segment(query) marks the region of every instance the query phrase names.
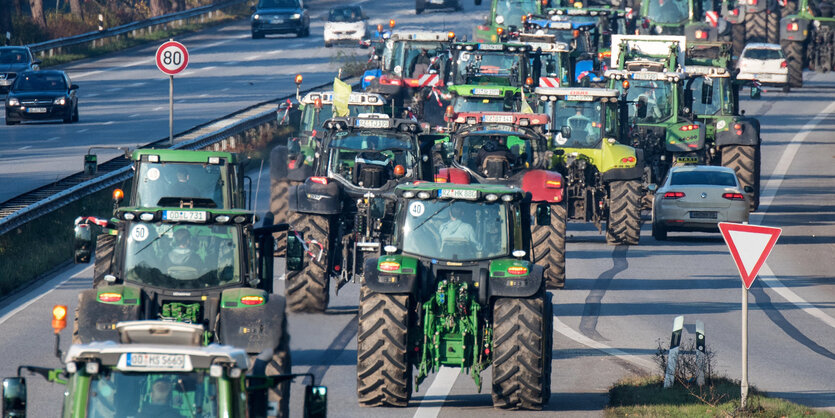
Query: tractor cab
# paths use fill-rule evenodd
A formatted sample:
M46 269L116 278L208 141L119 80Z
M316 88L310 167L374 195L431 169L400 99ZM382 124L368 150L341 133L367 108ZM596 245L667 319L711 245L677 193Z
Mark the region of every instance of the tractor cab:
M530 69L531 47L520 43L500 43L496 44L478 43L457 43L452 46L452 61L450 66L451 80L454 85L498 85L518 87L532 84Z
M549 115L551 122L548 129L552 137L552 146L563 148L598 148L603 138L621 138L618 95L618 90L593 88L547 88L541 87L536 89L537 105L537 111Z

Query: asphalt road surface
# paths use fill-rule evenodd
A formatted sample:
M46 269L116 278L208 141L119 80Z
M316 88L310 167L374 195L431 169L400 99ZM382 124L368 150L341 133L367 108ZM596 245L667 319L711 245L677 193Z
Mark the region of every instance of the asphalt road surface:
M715 353L715 373L735 379L741 378L741 281L720 234L671 233L667 242L654 241L646 223L638 246L609 246L591 224L570 223L566 289L554 292L554 348L551 401L544 412L526 412L523 416L601 416L607 402L607 389L618 379L638 373L661 373L653 359L659 343L667 344L674 316L685 315L685 342L693 340L695 320L706 323L708 349ZM832 281L832 254L835 241L835 170L833 166L835 143L835 103L831 98L835 75L807 75L807 87L787 93L767 92L760 101L743 101L746 114L760 116L763 128L763 197L759 212L752 215L751 223L784 228L781 236L749 295L749 377L751 385L772 395L835 413L835 383L831 373L835 359L835 291ZM484 370L483 392L478 393L470 377L449 367L428 378L414 393L408 409L359 408L356 395L356 313L359 286L350 284L331 298L331 307L326 314L289 314L293 372L313 372L329 389L329 416L486 417L510 414L491 407L491 369ZM91 266L71 266L57 270L51 278L5 300L0 308L0 376L14 376L17 364L60 366L52 352L53 340L49 316L53 304L69 304L72 313L78 290L91 286ZM62 388L32 376L29 396L31 416L58 416ZM303 386L300 378L293 386L292 416L300 416ZM268 206L266 167L257 199L260 212ZM62 348L68 347L69 329L63 333Z

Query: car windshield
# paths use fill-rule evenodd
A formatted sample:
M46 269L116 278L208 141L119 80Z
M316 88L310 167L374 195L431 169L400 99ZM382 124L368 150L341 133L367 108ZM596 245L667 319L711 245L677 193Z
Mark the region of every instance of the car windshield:
M673 83L664 81L638 80L632 80L629 88L627 92L628 109L628 113L630 120L636 123L656 123L661 122L673 116L674 109L672 105L673 99ZM642 118L638 117L637 110L639 106L646 106L647 111L646 116ZM618 82L618 87L622 92L623 86Z
M225 201L224 192L224 178L228 176L226 166L214 164L180 163L152 163L143 161L140 165L139 172L135 179L136 183L136 206L143 207L178 206L181 200L193 200L194 207L215 208L224 208L232 206Z
M47 73L36 72L32 73L28 73L18 78L12 90L19 91L62 91L67 89L67 85L64 76L58 73Z
M466 134L456 145L461 148L456 150L457 162L482 176L490 178L503 178L511 176L533 165L533 156L536 151L536 142L521 135L514 135L498 131L481 131Z
M361 11L357 8L336 8L330 10L328 18L328 22L354 22L362 20L362 15Z
M330 175L341 177L346 181L365 188L380 188L388 181L395 178L395 167L400 166L404 171L404 176L410 179L414 174L416 160L416 152L412 145L411 137L388 131L369 131L337 132L337 136L330 144L331 150L328 170Z
M453 99L453 108L456 113L467 112L514 112L519 111L517 102L512 95L509 99L501 98L492 98L465 96L455 96Z
M306 132L310 132L314 130L322 130L325 122L329 119L333 117L333 106L330 104L323 105L322 108L317 110L313 104L306 104L302 116L302 131ZM383 106L359 105L349 105L349 116L354 117L362 113L381 113Z
M90 375L89 397L87 401L87 416L95 418L166 417L196 417L209 418L221 416L218 410L218 389L217 380L204 371L155 373L133 372L122 372L105 368L102 372ZM165 361L182 362L187 356L183 354L151 354L127 353L122 355L129 362L159 361L164 355Z
M260 0L258 6L259 9L282 8L299 8L299 0Z
M710 78L701 76L693 79L689 86L690 91L692 92L693 102L692 108L695 115L702 115L733 114L732 87L731 79L726 77L720 78Z
M743 54L743 58L761 60L772 60L783 59L783 55L782 51L778 49L762 48L750 48L744 50Z
M24 64L29 62L28 55L25 49L19 48L0 48L0 64Z
M560 101L554 102L552 115L553 121L553 129L556 133L555 140L557 146L571 148L595 148L603 136L602 124L603 110L603 103L598 101L582 102ZM566 138L563 134L563 130L570 135Z
M688 18L688 0L649 0L649 8L647 17L654 22L659 23L678 23Z
M475 51L460 51L457 58L455 79L457 84L486 84L495 83L503 85L514 85L518 84L520 72L524 70L521 65L524 59L524 55L507 53L500 51L491 52Z
M446 51L443 43L434 41L429 42L407 41L400 41L388 40L383 55L383 67L385 71L400 76L408 78L416 78L427 73L432 65L432 59Z
M395 241L401 243L402 252L432 259L463 261L495 258L509 254L508 221L507 204L499 202L474 202L463 200L413 200L404 202L399 212L405 218L396 226Z
M693 170L691 171L676 171L672 173L670 181L670 186L685 185L709 185L735 187L737 186L736 178L735 174L727 172L702 170Z
M539 1L535 0L496 0L494 23L498 25L506 25L521 26L522 22L521 18L524 15L539 13ZM503 19L501 23L499 21L499 15Z
M242 273L240 269L241 263L240 227L232 225L206 225L134 222L127 225L127 236L125 248L125 279L132 282L173 289L200 289L220 286L240 281ZM178 210L163 212L163 217L173 217Z

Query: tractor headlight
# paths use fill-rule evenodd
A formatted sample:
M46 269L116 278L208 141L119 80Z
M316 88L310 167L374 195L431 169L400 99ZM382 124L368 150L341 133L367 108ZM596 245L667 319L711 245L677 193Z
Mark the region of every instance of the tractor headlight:
M495 18L496 23L499 24L503 24L505 20L503 16L501 15L497 15Z

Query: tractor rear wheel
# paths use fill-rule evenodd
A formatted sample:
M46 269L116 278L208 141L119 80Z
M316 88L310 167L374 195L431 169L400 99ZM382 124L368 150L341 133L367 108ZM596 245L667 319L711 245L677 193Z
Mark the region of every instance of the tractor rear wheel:
M550 205L551 213L550 225L532 225L532 250L534 263L545 267L544 278L547 288L564 288L566 279L565 266L566 214L567 210L564 202ZM535 218L536 204L531 204L531 215Z
M641 182L637 180L628 180L626 181L612 181L609 185L609 212L607 220L606 239L609 244L615 244L637 245L640 239L641 219Z
M93 279L93 287L95 288L104 281L104 276L111 273L111 268L117 236L108 234L99 234L96 240L96 244Z
M782 43L786 57L788 69L788 82L790 87L802 87L803 81L803 73L805 53L804 42L784 41Z
M550 399L550 367L552 351L552 318L549 314L547 292L543 288L535 295L528 298L497 298L493 308L493 327L492 396L494 408L517 409L540 410Z
M737 24L731 24L731 37L732 43L733 55L739 57L741 54L746 44L745 33L745 27L744 23L739 23Z
M289 331L287 330L286 315L282 322L282 337L269 362L263 360L259 360L256 355L250 355L250 363L251 365L250 374L272 376L292 373L291 360L289 345ZM291 381L286 381L267 389L267 400L266 416L270 418L275 417L290 417L289 411L290 391Z
M771 11L765 11L766 15L766 24L767 42L774 44L779 44L780 36L780 29L779 25L781 16L778 8L777 10Z
M285 275L285 297L287 301L288 310L294 312L322 312L326 309L329 299L329 280L327 272L328 261L330 224L326 216L306 214L293 211L289 211L290 233L297 232L310 249L310 253L304 254L305 262L302 270L288 270Z
M379 406L407 407L411 396L412 366L408 358L408 337L410 302L409 295L384 294L373 292L364 287L361 290L358 319L357 348L357 387L359 404L364 407Z
M767 42L766 29L767 24L765 11L762 12L752 13L746 13L744 20L746 37L746 43L759 42Z
M281 180L271 179L270 204L270 210L274 216L274 223L280 223L287 222L288 218L288 191L293 182L285 180ZM281 231L273 234L276 244L274 256L279 257L284 257L286 250L286 239L287 231Z
M737 175L742 186L751 186L755 191L749 194L752 212L759 207L760 189L760 146L731 145L722 148L722 166L726 167L733 168Z

